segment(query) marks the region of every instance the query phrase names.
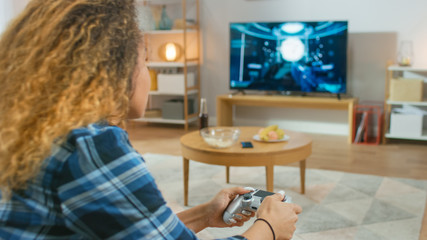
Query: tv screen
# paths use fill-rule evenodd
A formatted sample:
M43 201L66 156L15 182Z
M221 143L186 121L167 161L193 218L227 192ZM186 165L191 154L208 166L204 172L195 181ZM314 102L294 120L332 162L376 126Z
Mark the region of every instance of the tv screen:
M347 21L325 21L311 22L294 21L290 22L258 22L230 23L230 89L251 90L285 91L300 92L315 92L346 93L347 32L348 26Z

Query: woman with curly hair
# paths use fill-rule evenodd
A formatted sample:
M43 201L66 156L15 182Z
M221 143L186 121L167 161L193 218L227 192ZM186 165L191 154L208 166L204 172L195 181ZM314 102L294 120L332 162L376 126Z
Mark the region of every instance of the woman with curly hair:
M135 20L134 0L33 0L5 31L0 40L0 187L1 191L0 216L0 239L105 239L196 239L195 233L207 227L229 227L222 221L222 214L229 203L236 195L249 192L241 187L222 190L209 202L181 212L175 215L166 204L142 158L129 143L127 134L123 129L125 119L141 117L145 110L150 82L145 63L145 55L141 35ZM235 239L247 237L253 239L265 239L269 238L290 239L295 229L296 216L301 210L298 205L281 203L282 195L276 194L266 199L256 215L266 220L256 222L241 236L229 237ZM252 216L238 215L231 226L240 226Z

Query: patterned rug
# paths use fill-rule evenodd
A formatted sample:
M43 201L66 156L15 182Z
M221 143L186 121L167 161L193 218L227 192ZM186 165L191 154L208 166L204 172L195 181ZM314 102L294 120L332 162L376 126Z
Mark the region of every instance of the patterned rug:
M282 166L276 166L274 178L275 191L284 189L287 194L292 196L293 202L302 206L303 212L299 217L295 234L293 240L345 239L378 240L394 239L417 240L420 234L427 194L427 181L396 178L392 178L313 169L306 169L306 195L300 195L299 168ZM232 167L230 171L230 184L225 184L225 167L205 164L190 161L189 206L194 206L210 200L220 189L235 186L249 186L265 190L265 167ZM144 154L144 158L158 185L171 208L175 211L184 210L183 203L182 157L176 156L153 154ZM251 225L251 220L240 228L232 228L220 229L212 228L206 229L198 234L201 239L221 238L244 232Z

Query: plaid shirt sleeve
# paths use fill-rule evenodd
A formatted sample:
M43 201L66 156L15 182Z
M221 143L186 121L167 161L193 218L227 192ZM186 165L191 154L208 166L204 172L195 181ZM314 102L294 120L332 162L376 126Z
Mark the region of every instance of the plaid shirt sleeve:
M67 227L85 237L93 239L197 239L194 233L184 225L166 204L151 175L148 171L141 155L136 152L129 143L127 135L123 130L117 127L106 127L95 134L75 138L75 145L77 150L66 162L60 173L60 178L57 189L62 211ZM242 239L240 236L235 236L228 239Z

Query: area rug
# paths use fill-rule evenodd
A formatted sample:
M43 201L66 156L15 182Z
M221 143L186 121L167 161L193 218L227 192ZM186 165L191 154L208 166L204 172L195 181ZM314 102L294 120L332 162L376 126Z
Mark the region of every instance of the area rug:
M427 193L427 181L365 175L314 169L306 169L306 194L300 194L299 167L276 166L274 170L274 183L275 191L285 190L288 195L292 196L293 202L303 207L303 213L299 215L299 219L293 240L351 239L364 240L379 240L396 239L415 240L419 239L425 208ZM236 186L249 186L265 190L265 167L232 167L230 171L230 184L225 184L225 167L205 164L190 161L189 186L189 207L209 201L220 189ZM170 207L177 212L186 208L183 204L183 184L182 161L181 156L174 156L148 153L143 155L148 166ZM204 230L197 235L203 239L221 238L244 232L253 222L249 221L242 227L226 228L222 229L210 228Z

